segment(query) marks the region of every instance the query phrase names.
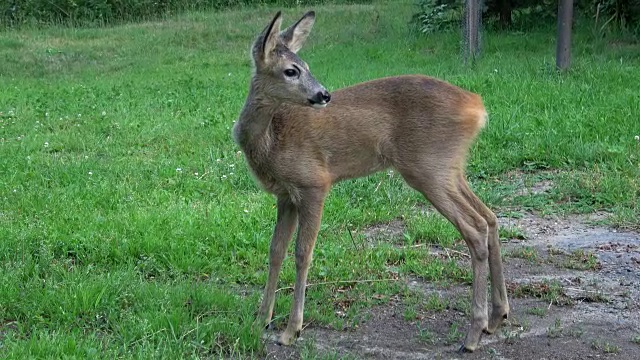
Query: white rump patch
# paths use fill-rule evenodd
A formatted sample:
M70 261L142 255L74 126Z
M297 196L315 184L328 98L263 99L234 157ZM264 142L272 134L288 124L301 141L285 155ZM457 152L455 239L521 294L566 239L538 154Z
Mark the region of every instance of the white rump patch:
M478 115L480 115L479 122L480 128L482 128L486 125L488 118L488 114L486 111L482 111L482 113Z

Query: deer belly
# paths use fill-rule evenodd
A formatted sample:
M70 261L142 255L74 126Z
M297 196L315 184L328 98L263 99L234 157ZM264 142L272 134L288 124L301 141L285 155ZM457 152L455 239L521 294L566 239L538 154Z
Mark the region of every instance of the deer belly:
M361 177L383 170L389 167L389 166L383 157L371 152L364 154L357 154L357 156L353 153L349 154L348 158L343 157L335 159L336 161L332 163L331 170L332 176L335 182L346 179Z

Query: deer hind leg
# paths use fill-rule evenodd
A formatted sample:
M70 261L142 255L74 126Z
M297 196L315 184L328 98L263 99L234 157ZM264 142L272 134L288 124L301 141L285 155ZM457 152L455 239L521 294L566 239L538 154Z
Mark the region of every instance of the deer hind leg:
M296 241L295 255L296 269L296 277L294 289L294 297L290 316L287 327L280 337L278 341L281 345L291 345L299 335L302 329L306 282L309 268L311 264L313 251L320 226L324 200L326 196L328 189L322 188L314 188L312 189L306 189L301 192L301 198L297 205L298 211L298 233Z
M269 325L271 321L274 306L276 289L279 275L288 245L296 228L298 214L295 206L288 197L279 197L277 203L277 219L270 245L269 264L269 269L268 278L263 297L254 326L261 328Z
M461 192L458 186L457 169L448 169L449 174L439 174L435 176L423 175L430 173L425 170L421 176L415 167L409 171L399 170L411 186L422 193L442 215L446 217L459 230L470 250L473 274L472 316L471 323L461 350L474 351L477 347L483 331L488 331L487 291L488 259L489 255L488 244L488 228L487 221L478 213ZM433 170L433 167L425 166L420 168Z
M470 188L463 174L459 173L458 186L460 191L467 200L474 208L485 220L488 226L488 235L489 265L491 281L492 310L487 331L490 334L494 333L497 329L508 316L510 310L507 296L500 251L500 243L498 233L497 219L495 215L474 193Z

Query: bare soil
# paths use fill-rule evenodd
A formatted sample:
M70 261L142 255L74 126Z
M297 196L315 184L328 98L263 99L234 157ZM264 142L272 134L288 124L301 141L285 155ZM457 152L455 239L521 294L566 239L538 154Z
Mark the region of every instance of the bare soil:
M310 325L293 347L281 347L271 343L267 345L268 359L300 359L302 349L311 347L313 353L333 358L382 359L586 359L596 358L640 359L640 234L620 231L596 224L607 214L598 214L587 216L545 217L526 212L521 218L500 218L502 226L517 227L526 235L524 240L511 240L503 244L506 277L510 294L511 315L497 334L483 336L479 350L470 354L456 353L469 321L467 304L470 298L470 288L465 285L435 285L416 278L408 280L407 287L428 297L435 293L452 304L463 304L439 310L421 309L415 320L405 320L404 313L406 306L399 297L388 304L371 309L367 321L351 331L339 331ZM398 221L366 229L366 235L372 238L393 237L402 235L402 222ZM468 266L466 257L462 256L459 260L464 266Z

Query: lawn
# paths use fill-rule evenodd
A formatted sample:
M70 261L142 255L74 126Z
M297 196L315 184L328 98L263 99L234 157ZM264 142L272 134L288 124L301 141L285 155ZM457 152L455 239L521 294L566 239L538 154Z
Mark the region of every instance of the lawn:
M275 7L214 12L192 12L156 21L102 28L32 28L0 31L0 330L0 358L131 358L262 357L265 345L251 327L266 278L268 245L275 216L274 199L256 187L229 132L244 102L251 73L248 46L276 12ZM561 214L604 211L611 226L640 228L640 143L633 138L640 133L640 44L621 39L595 36L588 21L580 22L574 37L572 70L564 75L554 71L555 29L484 34L483 55L475 67L462 66L459 34L420 35L407 25L415 9L414 1L376 1L371 5L327 5L316 7L317 21L306 47L300 53L318 80L330 90L387 75L420 73L438 77L482 95L491 117L469 157L469 180L479 195L503 217L526 211ZM469 283L471 270L434 256L415 244L434 243L464 252L458 233L392 171L336 185L327 201L309 282L305 320L313 325L347 330L362 321L366 309L407 291L403 280L412 275L430 281ZM283 268L275 312L275 327L286 325L295 267L290 258ZM366 235L371 225L401 222L404 233L388 242L376 243ZM543 180L554 184L547 192L522 192L522 188ZM285 9L285 25L297 20L306 9ZM500 234L510 238L516 230L505 228Z

